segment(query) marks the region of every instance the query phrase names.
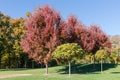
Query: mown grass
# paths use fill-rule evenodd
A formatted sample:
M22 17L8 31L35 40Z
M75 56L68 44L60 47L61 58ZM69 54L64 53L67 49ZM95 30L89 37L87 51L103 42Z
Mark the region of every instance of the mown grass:
M96 66L89 64L85 64L87 65L78 65L72 66L72 73L70 78L69 79L67 72L68 74L68 67L66 66L61 66L53 67L49 68L49 74L47 75L44 74L45 70L44 68L38 69L16 69L4 70L0 70L0 76L3 75L19 74L33 74L30 76L23 76L8 78L0 79L1 80L119 80L120 76L120 65L108 64L104 64L104 68L103 68L104 70L102 74L100 71L100 65L98 64L94 65Z

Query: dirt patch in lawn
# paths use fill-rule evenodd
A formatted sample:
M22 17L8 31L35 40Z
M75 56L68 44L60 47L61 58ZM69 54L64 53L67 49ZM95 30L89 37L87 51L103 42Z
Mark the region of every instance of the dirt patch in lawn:
M33 74L12 74L10 75L0 75L0 78L8 78L21 76L29 76Z

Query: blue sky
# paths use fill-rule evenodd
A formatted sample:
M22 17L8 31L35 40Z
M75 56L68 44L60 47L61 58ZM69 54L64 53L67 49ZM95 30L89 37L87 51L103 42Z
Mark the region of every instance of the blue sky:
M60 12L61 16L65 19L71 14L73 14L77 16L80 21L84 24L88 26L92 24L96 24L100 26L106 34L111 35L120 35L120 0L1 0L0 3L0 11L12 17L13 18L25 17L26 12L28 11L33 12L35 8L39 7L37 6L43 6L41 5L47 4L53 7L56 11Z

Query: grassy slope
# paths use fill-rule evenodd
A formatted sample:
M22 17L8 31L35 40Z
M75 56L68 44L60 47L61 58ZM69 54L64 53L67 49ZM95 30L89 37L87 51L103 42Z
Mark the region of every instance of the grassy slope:
M68 78L67 69L69 68L62 66L53 67L49 68L49 74L47 75L44 74L45 70L46 69L30 69L24 70L26 69L9 70L6 71L2 70L0 71L0 75L15 74L32 74L32 76L16 77L11 78L1 79L0 80L119 80L120 78L120 65L112 67L109 65L104 65L105 69L102 74L99 72L97 68L99 67L96 67L96 70L93 71L91 68L92 68L91 65L79 65L81 66L77 66L76 69L77 75L76 73L72 74L70 78ZM100 65L95 65L98 66ZM81 69L83 70L80 70Z

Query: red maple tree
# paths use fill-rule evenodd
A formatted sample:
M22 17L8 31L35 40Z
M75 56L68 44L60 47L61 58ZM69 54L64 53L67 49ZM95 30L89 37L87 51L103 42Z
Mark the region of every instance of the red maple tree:
M57 31L56 27L58 27L60 22L60 16L58 12L57 12L52 8L48 6L45 6L37 8L33 14L26 19L25 23L26 31L27 31L25 36L22 41L22 47L24 51L28 53L30 58L31 58L35 61L40 63L43 62L46 66L46 73L48 73L48 62L51 57L51 53L55 48L55 47L58 43L60 41L57 41L58 39L56 35L57 35Z
M92 51L93 53L97 53L95 52L101 48L108 48L109 51L111 48L111 43L107 35L101 30L99 26L95 25L91 25L90 28L91 33L93 36L93 40L94 38L95 43L94 47Z

